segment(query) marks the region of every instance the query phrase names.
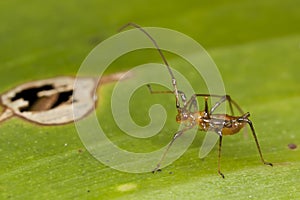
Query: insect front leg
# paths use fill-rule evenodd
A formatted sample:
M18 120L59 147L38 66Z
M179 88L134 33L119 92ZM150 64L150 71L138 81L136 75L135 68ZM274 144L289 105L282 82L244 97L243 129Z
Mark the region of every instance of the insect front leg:
M158 172L156 171L160 171L160 168L161 164L165 158L169 150L173 144L175 140L181 136L184 132L192 128L193 126L189 127L188 127L175 133L172 139L168 145L161 158L156 167L152 172L153 173Z

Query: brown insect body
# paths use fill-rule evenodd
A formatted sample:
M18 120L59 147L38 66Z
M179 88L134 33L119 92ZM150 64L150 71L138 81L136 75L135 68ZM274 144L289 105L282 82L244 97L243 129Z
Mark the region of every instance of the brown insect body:
M213 121L214 119L221 120L225 119L223 129L222 127L222 131L221 131L223 136L236 134L237 133L243 128L245 127L246 123L247 122L241 122L239 121L240 117L231 116L226 114L221 116L221 119L220 116L221 115L216 114L212 115L212 117Z
M182 115L181 113L177 114L176 118L176 122L184 124L187 127L192 126L195 121L198 126L198 129L205 132L210 131L216 131L214 132L221 130L221 134L224 136L228 135L232 135L238 133L241 129L245 127L246 123L247 122L242 122L238 119L242 118L225 114L213 114L208 117L207 113L204 112L206 111L197 111L199 112L194 112L190 113L187 115Z

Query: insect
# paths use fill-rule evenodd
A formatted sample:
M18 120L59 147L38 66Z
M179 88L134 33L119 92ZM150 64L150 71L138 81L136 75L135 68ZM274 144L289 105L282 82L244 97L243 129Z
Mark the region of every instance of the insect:
M211 131L215 132L219 137L218 160L218 173L222 178L226 178L221 171L221 166L220 162L221 158L221 151L223 136L232 135L237 133L247 125L250 127L253 136L256 144L261 161L266 165L274 166L270 162L266 162L263 157L253 124L249 118L250 114L249 112L245 113L235 101L233 101L229 95L200 94L193 94L190 99L187 99L185 93L179 90L177 84L176 79L162 51L152 36L144 29L138 25L133 23L128 23L120 29L122 30L127 27L131 26L138 29L146 35L150 39L157 50L171 77L173 91L153 91L151 85L148 84L147 86L151 94L172 94L175 96L177 113L176 117L176 121L184 125L182 129L175 133L172 139L169 143L159 162L157 164L155 168L152 172L154 173L160 171L160 167L168 151L176 139L183 135L186 131L197 126L199 130L204 132ZM219 106L226 102L228 102L231 114L216 114L214 113ZM200 97L204 98L204 110L198 110L196 98ZM208 102L208 98L220 98L209 110ZM240 112L240 116L235 116L233 110L233 106Z

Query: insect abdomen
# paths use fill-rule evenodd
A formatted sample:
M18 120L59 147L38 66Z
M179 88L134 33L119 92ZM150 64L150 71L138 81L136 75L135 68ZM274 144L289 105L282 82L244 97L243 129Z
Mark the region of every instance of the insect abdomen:
M237 133L243 128L245 124L243 123L238 122L235 120L230 120L227 126L226 124L226 127L223 127L222 130L222 135L232 135Z

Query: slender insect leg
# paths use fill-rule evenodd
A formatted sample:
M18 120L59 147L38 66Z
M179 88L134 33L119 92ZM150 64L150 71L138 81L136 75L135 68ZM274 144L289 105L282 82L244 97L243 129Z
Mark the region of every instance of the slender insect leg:
M226 101L230 102L229 103L230 111L231 111L231 115L235 115L234 114L232 103L233 102L230 97L229 95L220 95L204 94L195 94L195 96L200 97L217 97L221 99L211 108L210 113L211 114L223 103ZM240 112L241 111L242 111L238 105L234 102L234 104Z
M248 123L250 127L255 141L260 157L262 162L266 165L274 166L273 165L273 164L269 162L266 162L263 157L258 141L254 128L253 123L247 118L249 115L249 113L246 113L244 116L237 120L239 121Z
M147 84L147 86L151 94L174 94L174 92L169 90L170 91L153 91L151 85ZM183 103L186 104L186 97L184 93L185 92L179 91L178 92L179 96L180 96ZM179 108L180 108L179 98L178 100L176 95L175 98L176 96L176 107Z
M219 142L218 157L218 172L220 176L221 174L222 178L225 178L224 174L222 173L220 168L221 168L220 164L221 154L222 140L222 135L220 135L219 138Z
M210 114L208 108L208 97L205 97L204 100L205 100L204 105L204 111L205 113L203 117L208 118L210 118ZM191 111L191 107L194 106L195 111L199 110L197 108L196 96L194 94L190 100L189 99L190 104L189 107L189 111Z
M173 94L173 91L168 90L170 91L153 91L151 85L147 84L147 86L151 94L160 94L164 93L169 94Z
M230 104L233 104L237 109L241 115L245 113L241 108L235 101L230 98ZM227 94L227 96L228 96L228 95Z
M189 100L188 102L187 100L186 106L189 106L188 110L191 111L192 106L194 106L194 111L197 111L198 109L196 99L197 96L200 95L202 96L202 94L194 94ZM208 115L209 114L208 111L208 101L207 103L209 95L203 95L203 96L205 99L205 111Z
M187 99L185 93L179 90L178 89L178 93L181 98L182 101L184 105L184 107L187 103Z
M197 100L196 102L196 97L195 95L191 95L193 96L189 99L190 100L186 102L185 107L185 109L188 105L188 109L191 113L192 112L198 111Z
M206 94L195 94L195 96L200 97L198 96L203 97L213 97L220 98L220 100L211 108L210 113L211 114L223 103L226 101L230 102L229 103L229 106L231 111L231 115L234 115L233 108L234 105L236 108L240 113L240 114L244 114L244 113L240 106L234 101L233 101L229 95L222 95Z
M208 97L205 97L205 113L209 114L208 107Z
M217 101L213 107L212 107L210 112L213 113L216 109L217 108L223 103L226 101L230 102L229 103L230 111L231 111L231 115L234 115L234 113L231 99L229 95L224 95L226 96L222 96L221 98L218 102Z
M160 167L162 162L165 158L167 153L172 145L176 139L180 137L184 132L192 128L193 126L186 128L175 133L172 139L168 145L161 158L156 167L156 168L151 172L154 173L159 170L160 170Z
M213 113L216 109L218 107L223 103L226 101L228 101L231 113L231 115L234 115L233 105L235 106L240 113L240 114L244 114L243 110L240 107L235 101L233 101L229 95L224 95L224 97L223 95L217 103L215 103L215 104L211 109L211 113Z
M174 134L174 135L171 141L168 145L166 149L161 158L156 167L152 172L154 173L160 169L161 164L170 148L176 139L181 136L181 135L185 132L181 130L181 131L178 132Z

